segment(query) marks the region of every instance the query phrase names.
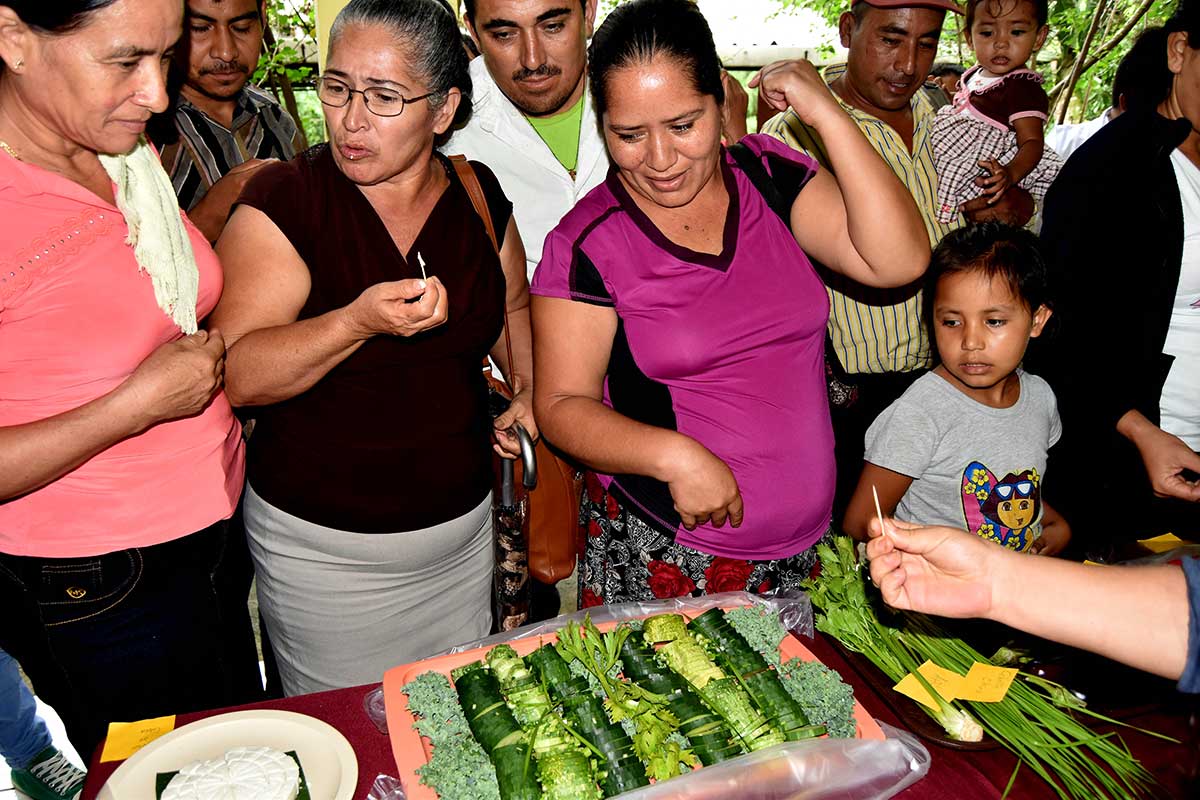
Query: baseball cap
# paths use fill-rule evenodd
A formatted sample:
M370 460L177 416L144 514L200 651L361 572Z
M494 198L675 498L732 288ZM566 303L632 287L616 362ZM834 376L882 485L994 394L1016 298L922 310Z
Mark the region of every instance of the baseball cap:
M946 10L963 15L963 11L954 0L853 0L852 5L857 5L863 2L874 7L889 9L894 8L923 7Z

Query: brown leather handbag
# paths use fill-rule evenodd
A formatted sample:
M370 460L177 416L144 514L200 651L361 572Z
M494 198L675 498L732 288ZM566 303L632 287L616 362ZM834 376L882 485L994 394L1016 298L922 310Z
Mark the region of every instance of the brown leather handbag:
M529 493L528 567L530 574L544 584L554 584L566 578L574 571L580 542L579 511L583 485L582 474L575 466L552 451L543 438L536 444L537 484ZM482 188L469 162L464 156L456 155L450 158L459 179L466 190L476 212L483 222L493 246L499 255L498 240ZM489 383L504 395L512 397L508 386L494 377L485 358L484 371ZM504 333L511 363L511 349L506 310ZM518 460L516 481L521 481L521 465Z

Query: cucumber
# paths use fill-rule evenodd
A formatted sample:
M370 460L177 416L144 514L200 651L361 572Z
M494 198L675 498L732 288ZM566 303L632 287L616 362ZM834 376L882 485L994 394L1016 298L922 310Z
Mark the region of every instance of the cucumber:
M698 690L703 689L709 681L727 678L726 674L718 668L695 640L689 636L671 642L659 650L658 654L670 668Z
M552 698L560 703L579 694L590 694L586 681L572 674L565 661L552 644L546 644L526 656L526 661L546 688Z
M495 768L502 800L541 800L542 794L535 776L535 763L532 757L528 743L523 740L509 745L499 747L490 754Z
M455 685L463 711L472 734L489 755L503 742L511 740L512 734L520 734L521 730L503 698L495 678L486 670L478 669L460 675Z
M671 642L688 637L684 618L677 614L663 614L648 618L644 621L643 632L646 641L653 643Z
M598 800L600 794L588 754L570 734L544 688L527 665L509 645L499 645L489 652L487 658L488 667L497 678L503 695L525 733L531 738L530 745L536 760L536 774L545 800Z
M699 690L700 695L707 705L722 717L733 733L749 750L755 751L786 741L781 733L772 729L766 718L753 706L749 697L732 677L710 681L705 687Z
M814 729L799 705L786 690L775 671L766 661L729 622L721 609L713 609L692 620L688 629L704 638L717 652L716 661L739 680L757 708L777 730L781 731L786 740L793 741L814 737Z
M530 654L527 659L553 697L561 703L566 724L578 735L583 738L599 757L596 776L605 797L649 784L645 767L635 755L632 740L622 727L609 719L601 700L590 692L585 681L573 675L554 646L546 645Z
M729 730L720 717L713 713L691 689L687 682L672 670L661 665L642 634L636 631L629 634L622 644L620 655L623 673L639 685L666 697L669 710L678 722L678 731L688 740L689 746L701 763L707 766L740 754L744 751L733 739Z
M504 699L495 676L477 663L459 671L455 680L455 689L472 735L488 755L494 765L502 800L538 800L542 795L536 779L536 762L533 758L527 736L518 724Z
M569 747L564 747L549 753L538 756L538 777L542 785L547 800L579 800L583 798L600 798L600 792L596 785L591 762L587 755L576 746L572 739Z

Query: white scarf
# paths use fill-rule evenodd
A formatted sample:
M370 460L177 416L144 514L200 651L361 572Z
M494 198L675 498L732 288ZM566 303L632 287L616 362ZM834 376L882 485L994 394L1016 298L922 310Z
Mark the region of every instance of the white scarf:
M196 308L199 280L198 269L172 184L155 153L143 137L130 154L117 156L100 154L100 160L111 179L116 183L116 202L126 221L128 229L126 243L132 246L140 270L150 274L158 306L188 335L197 332Z

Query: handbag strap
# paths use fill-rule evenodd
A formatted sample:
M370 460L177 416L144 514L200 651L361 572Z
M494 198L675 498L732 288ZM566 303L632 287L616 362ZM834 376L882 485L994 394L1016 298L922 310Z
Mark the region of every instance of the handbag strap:
M461 184L466 191L477 214L483 223L488 236L498 257L500 256L500 250L492 216L481 185L475 172L467 158L462 155L451 155L450 160ZM508 322L507 299L507 287L505 293L503 331L508 362L510 372L515 368L513 360ZM484 363L485 370L489 368L486 357Z
M772 165L781 173L778 177L789 185L795 186L795 191L788 190L791 196L785 196L778 183L767 171L759 158L745 144L737 143L726 148L735 161L777 216L790 228L790 219L791 207L799 193L799 180L797 174L788 174L790 165L781 163Z

